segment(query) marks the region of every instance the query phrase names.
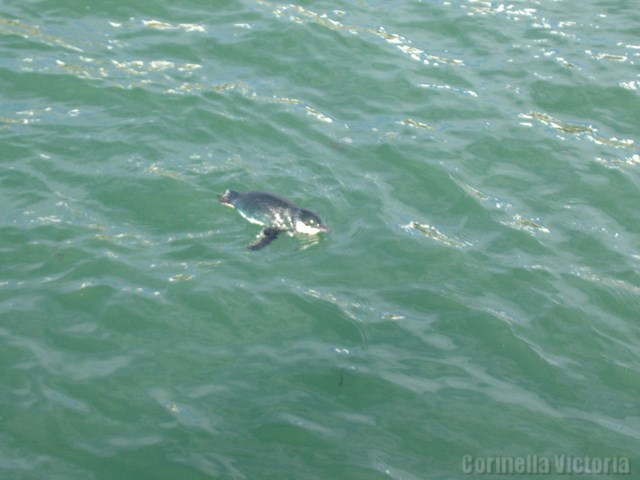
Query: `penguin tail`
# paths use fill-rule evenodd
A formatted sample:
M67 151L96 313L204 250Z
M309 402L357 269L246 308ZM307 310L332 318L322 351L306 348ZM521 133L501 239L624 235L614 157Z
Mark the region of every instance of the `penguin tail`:
M220 203L225 204L223 205L233 206L233 201L239 194L238 192L231 190L226 190L223 194L219 196L219 199Z

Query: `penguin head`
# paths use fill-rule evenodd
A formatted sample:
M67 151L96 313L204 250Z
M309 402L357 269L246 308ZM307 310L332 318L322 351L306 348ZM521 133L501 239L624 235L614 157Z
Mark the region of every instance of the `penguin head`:
M328 232L329 230L327 226L323 224L318 215L306 209L301 209L295 221L295 230L300 233L311 235L317 234L321 232Z
M226 190L223 194L218 197L219 201L224 205L229 206L233 208L234 207L233 202L237 199L240 194L238 192L231 190Z

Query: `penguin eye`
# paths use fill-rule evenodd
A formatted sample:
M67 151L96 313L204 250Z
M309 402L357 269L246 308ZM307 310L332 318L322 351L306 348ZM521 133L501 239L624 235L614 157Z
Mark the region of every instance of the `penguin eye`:
M312 226L316 225L317 222L313 219L309 219L307 223L307 224Z

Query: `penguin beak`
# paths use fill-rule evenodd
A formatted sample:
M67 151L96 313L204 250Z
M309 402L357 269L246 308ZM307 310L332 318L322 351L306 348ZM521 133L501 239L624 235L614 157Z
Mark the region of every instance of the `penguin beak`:
M319 227L319 229L321 232L325 232L325 233L330 231L330 229L325 225L321 224Z

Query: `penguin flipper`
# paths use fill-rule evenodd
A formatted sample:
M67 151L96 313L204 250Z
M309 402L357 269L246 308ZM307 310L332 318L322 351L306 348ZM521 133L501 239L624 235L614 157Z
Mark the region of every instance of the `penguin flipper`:
M252 250L258 250L263 248L277 238L277 237L283 230L276 228L272 227L268 227L263 230L260 238L255 242L247 246L247 249Z

